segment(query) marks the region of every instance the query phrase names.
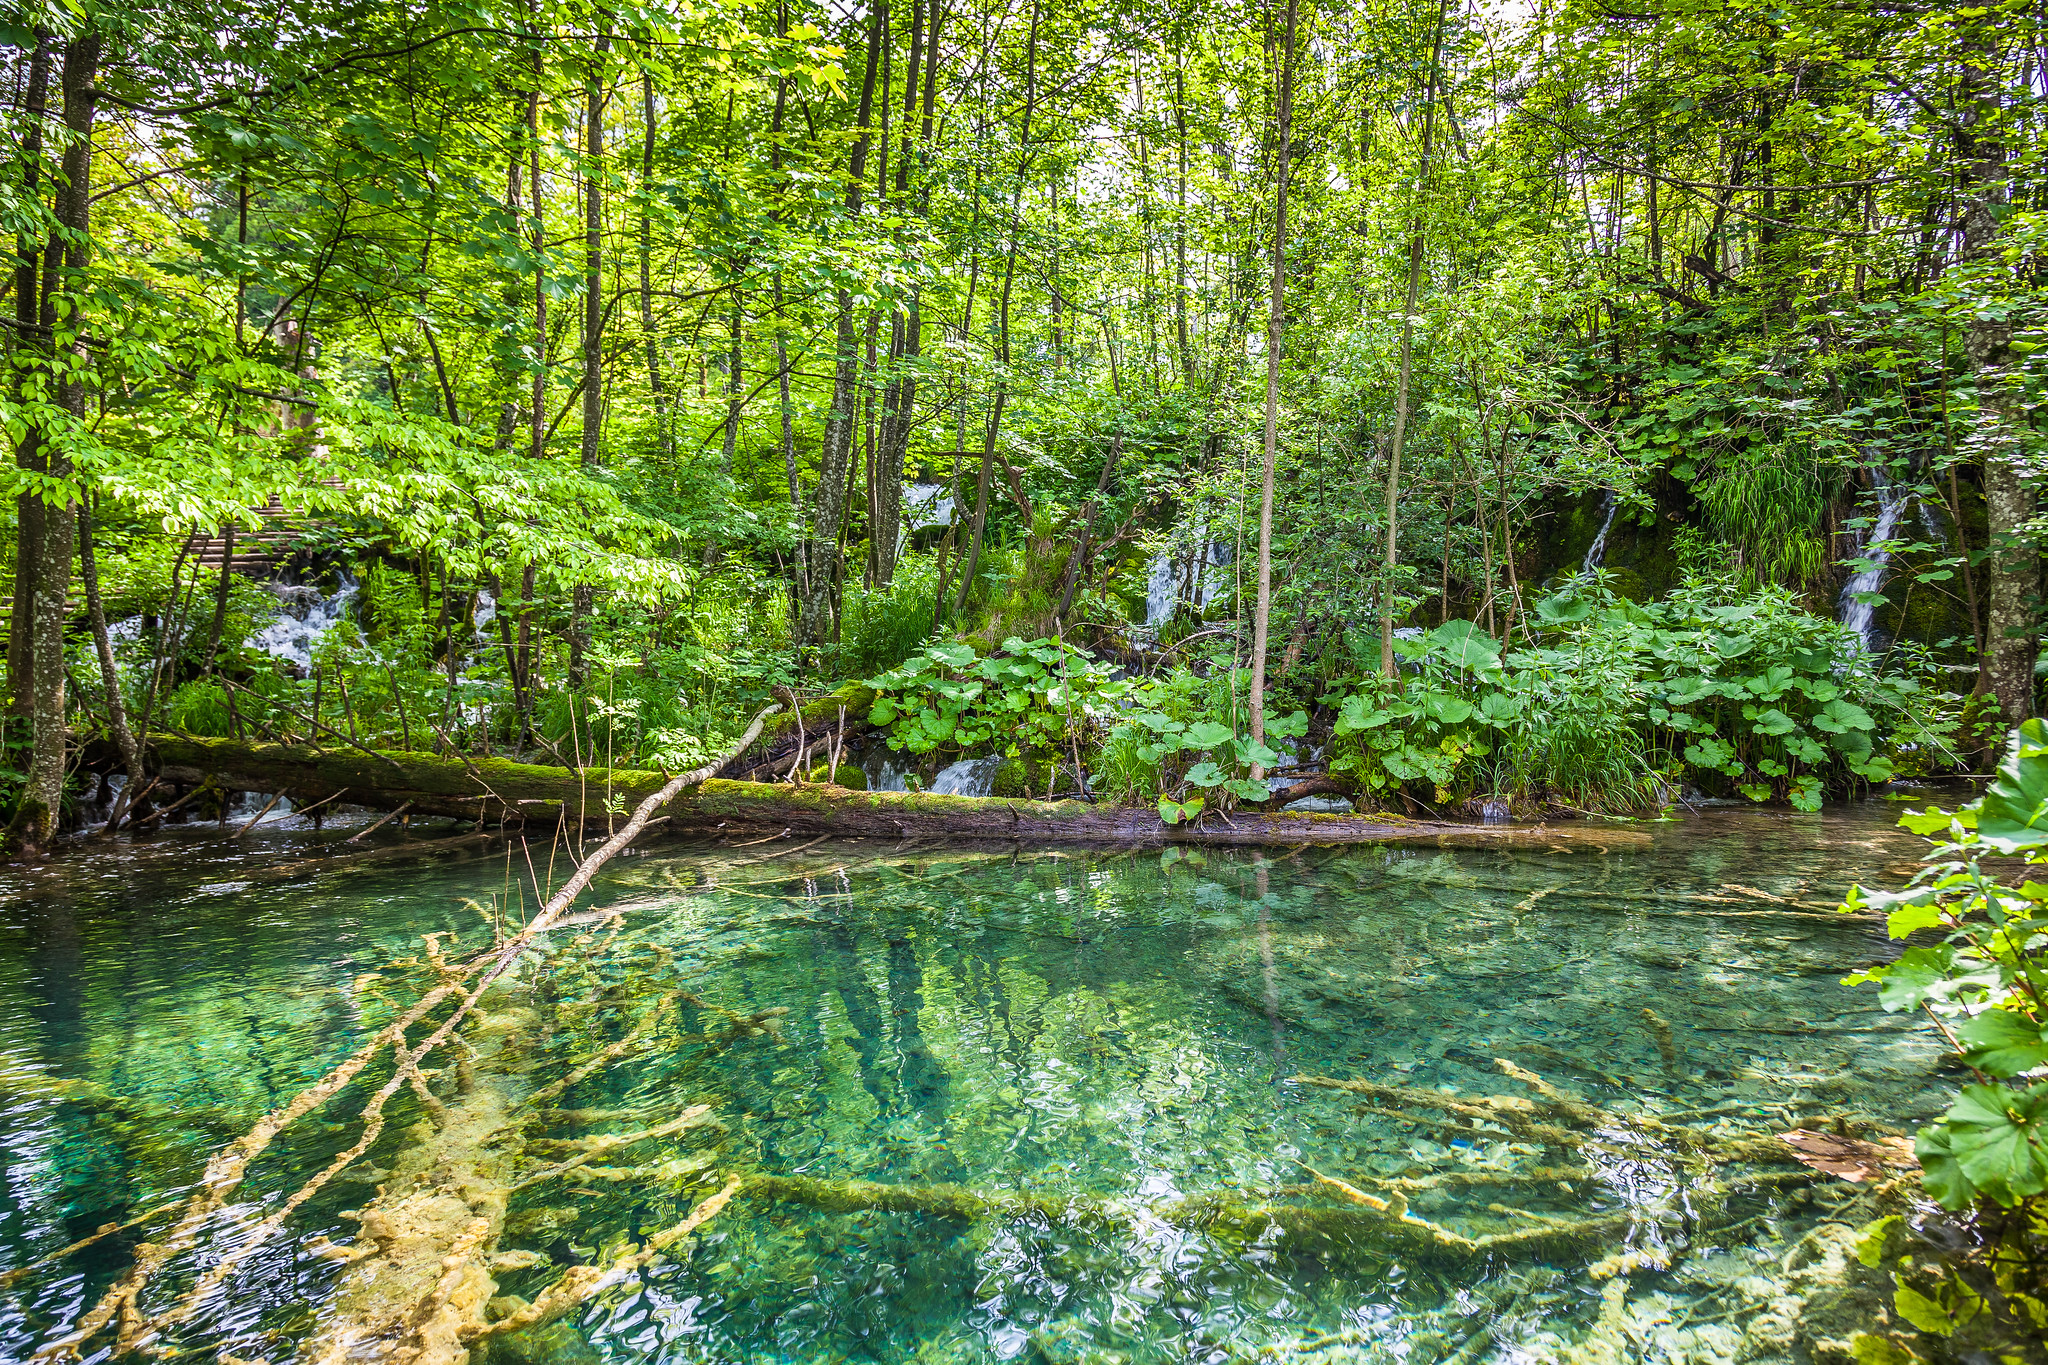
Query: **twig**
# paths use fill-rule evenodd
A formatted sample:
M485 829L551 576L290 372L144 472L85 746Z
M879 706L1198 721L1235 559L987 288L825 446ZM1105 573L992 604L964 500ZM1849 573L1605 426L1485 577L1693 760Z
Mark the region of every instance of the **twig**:
M355 844L387 823L411 809L413 802L407 801L394 810L387 813L368 827L343 841L346 844Z

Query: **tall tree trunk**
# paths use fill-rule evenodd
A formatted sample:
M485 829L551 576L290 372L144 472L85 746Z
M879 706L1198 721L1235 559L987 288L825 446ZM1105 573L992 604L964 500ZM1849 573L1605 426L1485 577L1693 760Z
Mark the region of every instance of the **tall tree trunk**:
M1975 376L1978 404L1976 444L1982 452L1982 474L1988 533L1988 610L1981 670L2007 724L2016 724L2034 714L2034 665L2040 649L2035 601L2040 587L2039 549L2024 532L2035 511L2035 495L2024 478L2022 433L2027 420L2010 318L1984 309L1969 322L1963 342ZM1996 74L2000 68L1999 36L1980 15L1966 44L1968 56L1961 64L1964 108L1969 121L1965 151L1968 182L1963 217L1962 265L1996 268L1998 220L2008 199L2005 138L2007 117Z
M870 470L875 493L870 507L877 582L890 585L899 555L902 527L901 494L917 387L915 365L921 354L921 282L913 283L907 308L894 317L890 352L891 374L885 393L881 440ZM923 124L916 148L928 147L932 131L933 97L938 51L939 0L913 1L911 47L906 73L902 128L896 173L897 211L903 212L910 198L913 149L912 118L917 109L922 78ZM919 213L927 206L920 195Z
M810 641L823 640L836 613L836 596L841 578L838 535L846 510L848 480L852 469L857 421L860 356L852 292L842 286L836 297L835 360L832 405L824 427L818 483L815 491L810 543L812 552L809 589L802 602L800 637ZM856 118L857 136L849 154L845 212L849 222L858 216L862 203L879 61L887 35L888 0L874 0L870 13L867 58Z
M1041 0L1033 0L1026 49L1025 95L1019 139L1021 149L1009 216L1004 282L996 313L995 346L999 372L993 405L985 435L972 528L953 611L964 611L974 583L985 532L989 485L1009 385L1010 347L1010 315L1019 242L1022 194L1032 160L1031 129L1036 103L1036 61L1041 19ZM1027 538L1033 528L1027 523L1025 529Z
M17 497L17 538L7 657L10 713L27 718L33 711L32 663L34 626L33 600L42 534L42 502L26 492ZM42 240L24 233L18 238L14 288L19 350L16 396L26 398L32 375L48 367L31 363L28 357L49 351L50 337L42 329ZM47 112L48 87L54 41L48 31L37 29L23 98L27 129L21 149L23 199L34 203L40 199L40 172L44 141L42 124ZM44 468L41 428L31 425L15 445L17 468L38 473Z
M30 671L32 688L31 745L27 779L14 821L14 842L25 853L41 852L55 835L60 814L66 755L66 685L64 629L76 524L70 503L41 499L42 524L35 564ZM49 279L61 251L66 287L89 263L92 140L96 109L95 81L102 42L96 29L88 28L67 42L62 68L63 115L69 138L61 163L54 218L64 234L61 249L54 240L45 250L44 296L56 299ZM70 374L57 384L57 400L73 422L82 425L88 415L85 384L74 376L86 371L90 363L82 345L71 340ZM68 451L54 441L45 447L45 471L54 478L68 478L73 472ZM56 344L56 307L43 309L53 350ZM76 308L62 310L73 333L82 325Z
M544 73L541 48L536 45L532 56L534 85L528 96L526 134L531 215L530 234L534 260L533 293L534 306L533 363L529 403L529 457L537 461L546 455L548 364L546 246L539 115ZM524 684L523 730L531 731L537 679L533 610L538 567L530 558L522 570L515 667ZM537 24L537 7L530 2L530 13Z
M610 45L609 34L601 26L585 87L584 132L584 259L582 345L582 422L580 460L586 471L601 465L604 389L602 342L604 317L602 235L603 120L604 94L602 83L603 62ZM588 584L579 583L573 591L567 681L571 688L582 687L587 679L588 619L594 594Z
M1402 319L1394 424L1390 438L1385 507L1384 579L1381 591L1381 672L1389 681L1397 676L1393 645L1393 579L1398 560L1398 509L1402 457L1411 404L1410 391L1414 313L1418 300L1425 245L1425 224L1422 202L1429 179L1444 10L1440 8L1427 79L1422 140L1408 247L1408 275Z
M657 425L657 448L665 459L673 454L672 441L665 386L661 368L652 304L651 273L652 240L650 210L652 177L657 127L653 77L650 73L642 76L644 132L640 180L641 204L638 219L638 257L641 319L650 389Z
M1286 214L1291 165L1291 104L1295 65L1297 0L1287 0L1283 30L1277 116L1278 123L1275 204L1266 346L1267 366L1264 418L1264 440L1257 562L1257 581L1251 666L1249 730L1254 744L1265 742L1265 687L1272 587L1271 554L1285 297ZM1253 781L1264 779L1263 764L1250 765Z
M743 402L743 295L737 281L734 285L730 317L729 349L727 359L727 417L724 430L720 464L721 481L730 481Z

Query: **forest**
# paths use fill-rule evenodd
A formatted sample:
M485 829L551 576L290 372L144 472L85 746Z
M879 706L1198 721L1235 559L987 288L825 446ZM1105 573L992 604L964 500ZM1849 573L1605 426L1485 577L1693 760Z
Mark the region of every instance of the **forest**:
M7 688L0 724L0 820L23 886L152 841L360 811L390 838L424 816L525 849L529 920L457 969L430 932L414 1023L461 999L416 1055L397 1029L390 1088L459 1134L419 1065L446 1038L495 1056L493 985L651 821L731 843L732 833L1117 846L1294 848L1427 837L1497 857L1650 857L1702 820L1818 821L1925 793L1947 804L1905 821L1933 852L1842 842L1798 890L1740 871L1698 893L1891 917L1888 955L1837 972L1931 1030L1961 1095L1918 1139L1923 1186L1888 1177L1845 1264L1899 1266L1891 1317L1803 1360L2038 1359L2048 1227L2048 892L2022 872L2048 845L2048 733L2039 729L2048 366L2048 18L2023 3L1393 0L1078 0L432 0L183 7L125 0L29 0L0 16L0 206L16 255L0 285ZM741 1173L636 1254L635 1274L737 1198L987 1219L990 1197L853 1195ZM241 1252L138 1329L148 1260L75 1326L154 1352ZM1393 1186L1317 1175L1373 1237L1448 1255ZM617 1272L448 1328L464 1344L540 1333L618 1282ZM690 1034L709 1056L780 1032L779 1015L692 1003ZM1652 1358L1599 1289L1591 1333L1558 1359ZM1802 1170L1885 1160L1880 1115L1827 1116L1856 1156L1809 1159L1788 1108ZM1536 1076L1534 1113L1592 1132L1605 1120ZM444 1285L395 1358L460 1361L420 1323L449 1307ZM1898 1259L1907 1227L1954 1261L1935 1281ZM1647 1035L1669 1076L1685 1056L1654 999ZM215 1208L192 1208L163 1254L195 1249ZM1701 1161L1741 1160L1725 1134L1679 1143ZM1499 1332L1463 1338L1458 1360L1509 1347Z

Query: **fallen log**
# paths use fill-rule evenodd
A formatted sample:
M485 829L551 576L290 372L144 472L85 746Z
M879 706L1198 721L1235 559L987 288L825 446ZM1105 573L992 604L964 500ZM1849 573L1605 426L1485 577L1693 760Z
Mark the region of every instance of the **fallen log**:
M1402 842L1454 846L1517 845L1568 852L1643 847L1651 841L1646 833L1588 825L1465 825L1381 816L1237 812L1207 815L1198 823L1166 827L1151 808L855 790L810 783L778 784L711 779L683 790L663 808L672 828L695 832L759 830L851 837L983 839L1135 845L1192 844L1257 847ZM489 758L443 758L432 754L273 744L155 733L148 741L155 767L181 781L211 780L227 788L285 793L299 801L342 794L349 803L387 809L409 802L414 811L492 823L553 825L564 820L605 827L665 785L665 774L627 769L568 769Z

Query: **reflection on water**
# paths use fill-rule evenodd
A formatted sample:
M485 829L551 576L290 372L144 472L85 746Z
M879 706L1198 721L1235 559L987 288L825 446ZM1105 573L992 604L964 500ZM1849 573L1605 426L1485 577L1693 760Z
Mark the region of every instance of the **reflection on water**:
M493 1359L770 1361L1539 1360L1586 1339L1630 1343L1616 1359L1794 1359L1864 1310L1832 1227L1855 1190L1780 1167L1712 1166L1639 1118L1662 1114L1710 1142L1861 1114L1906 1127L1943 1107L1937 1046L1915 1019L1888 1017L1839 977L1889 951L1877 926L1829 911L1841 891L1917 850L1876 804L1816 817L1725 811L1657 829L1654 848L1611 856L1431 849L1186 854L820 845L795 852L654 845L612 865L590 903L618 910L553 933L500 1005L503 1079L515 1107L604 1042L643 1026L651 1042L552 1096L492 1142L546 1155L704 1103L716 1120L513 1193L501 1246L533 1254L496 1272L502 1294L534 1296L568 1265L599 1260L675 1219L723 1170L808 1178L806 1197L738 1200L696 1242L596 1299L541 1344L500 1345ZM306 881L262 881L296 836L168 837L0 882L0 1267L34 1267L0 1293L0 1358L21 1359L62 1334L159 1226L146 1222L51 1264L38 1259L188 1191L210 1152L313 1081L392 1017L427 978L418 936L438 930L478 949L533 901L526 858L366 867ZM315 1235L349 1242L359 1210L421 1134L419 1103L403 1094L371 1155L240 1269L180 1333L189 1345L250 1360L292 1358L341 1272L305 1251ZM1332 1203L1316 1174L1407 1202L1412 1216L1474 1238L1612 1215L1595 1249L1441 1259L1363 1235L1313 1237L1187 1210ZM197 1246L160 1275L142 1306L157 1310L306 1174L353 1140L360 1085L270 1154ZM852 1180L1044 1196L1040 1204L974 1219L818 1198ZM1608 1117L1567 1142L1513 1121L1531 1091L1498 1058ZM1444 1093L1512 1097L1498 1125L1414 1104ZM1369 1081L1410 1097L1402 1101L1301 1084L1297 1074ZM1632 1249L1651 1269L1594 1279L1587 1263Z

